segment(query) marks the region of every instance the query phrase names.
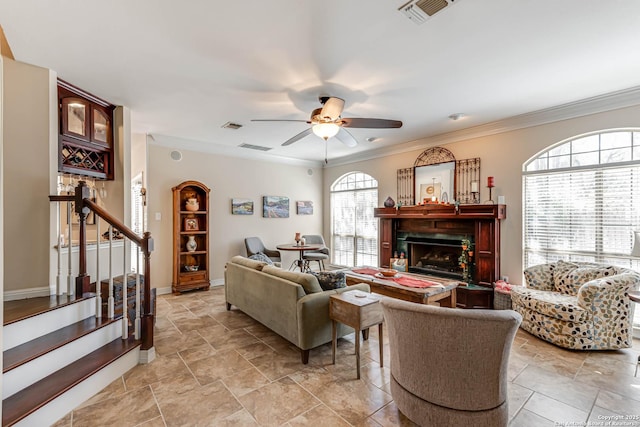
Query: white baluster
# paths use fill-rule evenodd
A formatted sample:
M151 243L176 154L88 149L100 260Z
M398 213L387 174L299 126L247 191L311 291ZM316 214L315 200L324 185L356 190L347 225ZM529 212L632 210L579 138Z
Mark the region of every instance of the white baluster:
M136 287L135 291L136 295L135 316L135 339L139 341L141 334L140 328L141 326L141 318L142 312L141 308L140 285L140 264L139 260L140 256L140 247L136 245L136 251L137 255L136 260Z
M126 244L127 239L126 236L123 240L123 252L124 256L123 263L122 288L122 339L128 339L128 331L129 327L128 322L128 286L127 261L127 257Z
M110 225L108 229L109 235L109 276L108 280L109 286L108 309L108 318L113 319L115 315L114 300L113 272L113 262L112 258L113 252L113 227Z
M96 315L97 319L102 319L102 300L101 291L100 268L100 241L101 237L100 232L100 217L96 217L96 283Z
M61 224L61 203L57 201L58 223L58 228L57 232L58 236L58 243L57 266L56 289L56 294L59 296L64 295L63 288L62 265L61 264L63 240L63 236L61 233L62 229Z
M68 269L67 292L68 298L73 297L75 293L75 285L73 280L72 261L72 238L73 234L72 229L72 217L71 202L67 202L67 218L69 234L67 239L68 255Z

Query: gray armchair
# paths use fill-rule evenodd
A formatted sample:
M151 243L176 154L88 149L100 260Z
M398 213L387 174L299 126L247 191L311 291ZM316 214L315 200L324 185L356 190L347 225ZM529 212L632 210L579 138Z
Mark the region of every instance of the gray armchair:
M320 244L324 246L320 249L316 250L304 251L303 255L303 259L308 269L309 262L314 261L318 262L318 265L321 270L325 270L324 261L329 259L330 251L321 235L305 235L302 236L307 244Z
M522 319L519 314L511 310L463 310L424 305L385 297L381 300L389 337L391 381L391 394L399 410L415 423L425 426L483 426L490 427L507 426L508 420L507 393L507 381L508 360L513 340Z
M247 251L247 258L258 253L263 253L267 256L274 262L281 262L281 255L279 251L265 248L264 244L259 237L249 237L244 239L246 251Z

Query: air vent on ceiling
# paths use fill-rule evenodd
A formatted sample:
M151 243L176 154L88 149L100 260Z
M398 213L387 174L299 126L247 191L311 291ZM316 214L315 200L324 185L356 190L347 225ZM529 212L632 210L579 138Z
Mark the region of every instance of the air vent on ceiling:
M227 122L221 127L224 128L232 129L236 130L242 127L242 125L240 124L235 123L231 122Z
M451 5L460 2L460 0L410 0L398 9L401 12L413 22L418 25L423 23L438 12Z
M272 149L272 147L268 147L255 145L243 143L244 144L239 145L239 147L244 148L261 151L268 151Z

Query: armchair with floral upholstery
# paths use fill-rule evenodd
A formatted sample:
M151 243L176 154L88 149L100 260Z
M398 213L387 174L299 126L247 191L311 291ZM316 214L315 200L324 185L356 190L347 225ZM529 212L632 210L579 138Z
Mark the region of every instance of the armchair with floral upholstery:
M523 316L521 328L542 339L562 347L577 350L601 350L627 348L632 346L632 328L631 309L627 291L639 288L640 274L632 270L615 266L582 262L559 262L533 266L524 271L526 286L518 286L511 288L512 308Z

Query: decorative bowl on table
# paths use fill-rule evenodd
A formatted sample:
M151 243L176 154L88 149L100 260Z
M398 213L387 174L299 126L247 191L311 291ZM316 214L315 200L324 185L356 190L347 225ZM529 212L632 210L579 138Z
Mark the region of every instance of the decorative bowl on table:
M186 271L191 272L193 272L198 271L199 267L199 265L185 265L184 267Z
M394 269L380 269L379 272L382 276L387 277L393 277L397 275L398 271Z

